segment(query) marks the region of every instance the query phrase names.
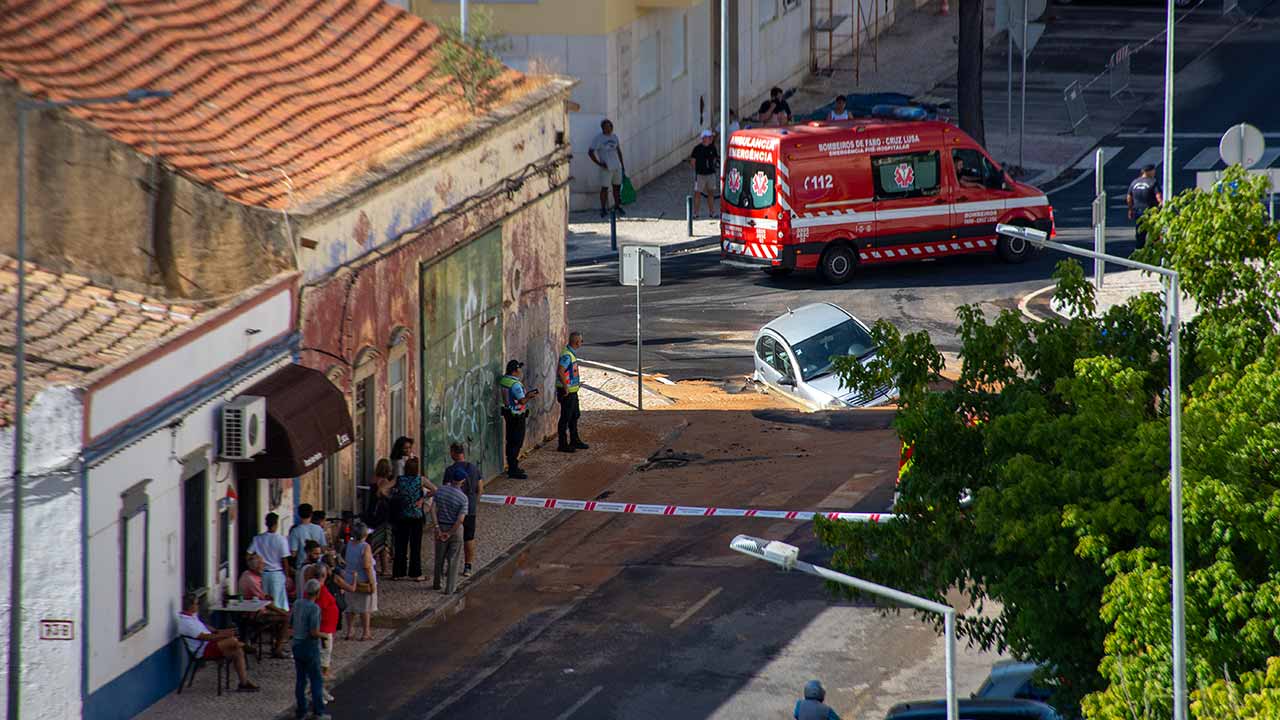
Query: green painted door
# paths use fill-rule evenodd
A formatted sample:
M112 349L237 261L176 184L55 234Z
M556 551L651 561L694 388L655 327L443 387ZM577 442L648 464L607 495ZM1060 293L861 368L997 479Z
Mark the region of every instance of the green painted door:
M420 451L427 476L437 484L448 461L448 447L451 442L462 442L468 449L468 459L477 464L487 478L501 471L501 432L496 385L503 369L501 228L497 228L479 237L439 261L424 267L421 276L423 346L421 355L424 420L424 439Z

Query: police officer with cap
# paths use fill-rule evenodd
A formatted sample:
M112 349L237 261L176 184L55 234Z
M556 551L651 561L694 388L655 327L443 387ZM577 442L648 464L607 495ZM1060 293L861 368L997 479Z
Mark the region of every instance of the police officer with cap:
M523 363L513 359L507 363L506 374L498 381L501 389L502 411L506 432L505 451L507 466L507 477L514 479L527 479L527 475L519 466L519 454L525 438L528 400L538 395L539 391L535 389L526 392L521 380Z

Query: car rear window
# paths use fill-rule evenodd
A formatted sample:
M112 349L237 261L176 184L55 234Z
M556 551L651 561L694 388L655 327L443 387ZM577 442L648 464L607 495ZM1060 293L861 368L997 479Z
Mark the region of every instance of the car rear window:
M724 182L723 197L726 203L735 208L759 210L772 207L775 201L775 168L769 164L730 159L727 164Z

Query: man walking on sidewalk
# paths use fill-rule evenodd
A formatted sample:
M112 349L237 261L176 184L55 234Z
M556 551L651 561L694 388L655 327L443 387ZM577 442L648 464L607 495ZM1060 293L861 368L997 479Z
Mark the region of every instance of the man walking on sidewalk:
M608 204L609 190L611 185L614 202L614 208L619 216L624 215L621 199L621 188L625 174L625 167L619 139L614 133L613 123L606 119L601 122L601 132L592 141L589 147L588 156L599 168L598 173L600 189L601 217L607 217L609 208Z
M561 407L557 429L558 437L558 451L571 453L578 449L587 449L589 446L581 440L578 429L578 421L580 414L578 393L580 384L577 350L582 344L582 334L576 330L569 334L569 341L559 357L556 383L557 399Z
M445 475L445 482L437 492L434 506L435 532L433 589L441 590L442 576L447 576L443 594L450 595L455 593L460 572L459 558L463 543L464 520L467 515L468 497L459 487L466 477L465 470L454 465Z
M502 406L501 410L505 426L505 453L508 477L512 479L527 479L527 475L519 466L519 455L525 436L527 417L527 400L539 395L537 389L526 392L522 383L522 373L523 363L511 359L506 366L506 373L499 381L502 397Z
M1146 233L1141 226L1141 218L1146 211L1163 204L1163 190L1155 175L1156 166L1149 164L1142 168L1141 173L1129 186L1126 202L1128 207L1128 217L1135 222L1135 240L1137 248L1142 248L1146 241Z
M693 149L689 161L695 172L695 179L693 193L693 219L698 217L699 196L705 199L708 217L714 218L717 214L712 204L713 198L718 198L719 183L718 174L719 155L715 141L715 133L711 130L705 129L701 132L700 141Z

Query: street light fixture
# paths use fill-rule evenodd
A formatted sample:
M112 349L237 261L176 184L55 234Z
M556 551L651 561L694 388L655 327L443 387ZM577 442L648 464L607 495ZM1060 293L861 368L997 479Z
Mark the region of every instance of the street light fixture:
M1104 261L1162 276L1167 280L1165 296L1165 315L1170 336L1169 353L1170 418L1169 423L1170 447L1170 503L1172 594L1172 671L1174 720L1186 720L1185 590L1182 491L1180 353L1180 336L1181 330L1179 273L1173 270L1049 240L1046 233L1032 228L1001 224L996 227L998 234L1025 240L1038 247L1054 249L1070 254Z
M171 97L169 90L135 89L122 95L64 100L18 100L16 104L17 118L17 229L16 245L17 277L15 363L14 458L13 467L10 611L9 624L7 717L19 718L22 623L21 613L22 583L22 515L24 464L25 404L25 308L26 253L25 222L25 154L26 112L33 111L102 104L135 103L147 99Z
M952 607L799 560L799 550L796 546L746 535L738 535L730 543L731 550L778 565L785 571L796 570L891 600L918 609L939 614L944 617L945 635L945 675L947 720L957 720L958 708L955 686L955 611Z

